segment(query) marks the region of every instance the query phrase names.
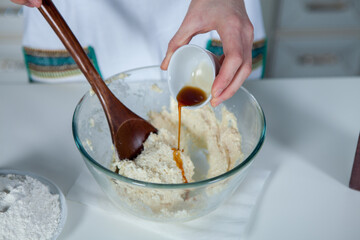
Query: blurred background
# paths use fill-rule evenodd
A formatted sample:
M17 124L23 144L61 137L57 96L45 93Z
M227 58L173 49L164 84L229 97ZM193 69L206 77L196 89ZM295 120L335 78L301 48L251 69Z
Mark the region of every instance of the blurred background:
M265 77L277 78L290 77L316 77L339 76L352 76L360 74L360 0L261 0L265 27L268 39L268 51Z
M266 60L265 78L321 77L334 76L355 76L360 74L360 0L261 0L264 21L268 42L268 48ZM21 8L7 0L0 0L0 81L27 81L26 70L23 61L23 56L21 48L23 21Z

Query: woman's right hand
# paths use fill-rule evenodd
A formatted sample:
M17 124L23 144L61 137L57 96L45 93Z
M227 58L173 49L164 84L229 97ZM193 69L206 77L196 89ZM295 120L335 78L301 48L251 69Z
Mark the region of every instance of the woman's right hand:
M10 1L16 4L23 5L30 7L35 7L39 8L41 6L42 2L42 0L12 0Z
M214 81L211 92L212 96L211 105L215 107L235 94L245 80L250 75L252 68L252 48L254 36L254 31L253 26L247 14L244 2L244 0L191 0L188 11L179 29L169 43L166 56L161 65L162 70L166 70L172 55L175 51L179 47L189 43L193 36L215 30L218 32L223 45L224 54L220 60L221 66L219 72Z

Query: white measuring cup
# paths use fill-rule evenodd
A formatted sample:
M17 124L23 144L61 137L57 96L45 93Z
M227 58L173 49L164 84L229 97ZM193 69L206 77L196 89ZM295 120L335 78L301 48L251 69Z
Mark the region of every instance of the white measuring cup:
M178 92L185 86L197 87L201 89L205 92L207 97L205 101L200 104L192 106L187 106L185 107L193 109L201 107L208 103L211 99L211 88L215 78L219 70L220 66L218 59L214 54L198 46L189 44L190 45L185 45L179 48L173 53L168 66L168 84L171 95L176 99Z

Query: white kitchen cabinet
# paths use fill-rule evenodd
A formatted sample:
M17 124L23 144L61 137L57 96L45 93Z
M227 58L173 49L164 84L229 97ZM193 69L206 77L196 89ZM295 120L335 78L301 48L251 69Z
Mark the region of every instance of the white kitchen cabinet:
M360 49L359 44L360 40L360 36L333 36L330 38L323 36L316 37L312 36L302 36L297 38L289 37L282 37L278 39L275 50L273 53L273 67L270 72L272 76L283 77L300 77L298 76L307 77L336 76L348 76L359 75L360 57Z
M28 81L28 79L23 56L21 45L21 38L13 39L0 38L0 84L5 82L10 83L18 82L18 83L22 82L24 83Z
M280 10L278 26L280 30L294 31L303 30L333 30L356 29L360 28L360 0L282 0L280 6Z
M0 83L28 82L27 76L22 50L22 42L23 22L23 18L21 8L19 5L16 5L9 1L1 1L0 4Z
M360 0L278 0L276 17L272 39L272 47L269 51L270 55L267 72L270 77L281 77L285 78L298 77L352 76L360 74Z

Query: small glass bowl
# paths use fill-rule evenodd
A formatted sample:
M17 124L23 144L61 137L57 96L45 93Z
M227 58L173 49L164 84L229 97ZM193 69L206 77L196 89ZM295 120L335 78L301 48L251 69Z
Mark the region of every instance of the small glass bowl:
M264 114L256 99L244 88L240 88L232 98L223 103L237 118L237 125L242 137L241 150L244 158L231 170L221 175L209 179L183 184L162 184L145 182L122 176L110 170L114 152L111 141L111 137L105 116L97 97L91 90L84 95L76 107L72 124L75 142L88 168L103 191L116 206L128 213L147 220L163 222L183 222L203 216L218 208L225 200L229 198L243 180L256 155L259 151L264 141L266 126ZM127 71L116 75L106 80L109 87L118 98L130 109L143 118L147 120L147 114L150 110L155 111L161 111L163 106L169 106L171 96L167 83L166 73L160 70L159 66L151 66ZM221 105L215 109L215 113L220 114Z
M67 217L67 206L65 197L62 192L61 190L55 183L44 177L36 174L32 172L16 170L12 169L0 169L0 175L6 175L11 174L9 175L27 176L31 177L39 181L43 184L48 187L49 191L52 195L58 195L59 197L60 216L57 228L56 229L53 233L51 240L56 240L60 235L65 225Z

